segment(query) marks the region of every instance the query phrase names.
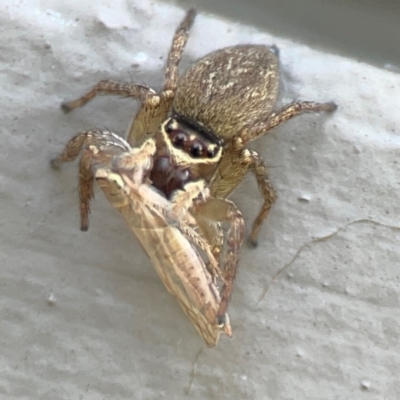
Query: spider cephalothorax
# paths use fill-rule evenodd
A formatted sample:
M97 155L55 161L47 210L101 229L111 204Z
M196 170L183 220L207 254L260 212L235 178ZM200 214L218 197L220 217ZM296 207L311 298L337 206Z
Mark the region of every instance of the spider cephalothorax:
M212 134L193 125L177 116L174 116L165 121L162 125L159 132L154 135L157 145L157 151L154 160L154 165L151 173L150 178L154 186L161 191L169 198L174 190L183 188L184 184L188 182L203 179L209 183L214 175L217 166L222 156L222 140Z

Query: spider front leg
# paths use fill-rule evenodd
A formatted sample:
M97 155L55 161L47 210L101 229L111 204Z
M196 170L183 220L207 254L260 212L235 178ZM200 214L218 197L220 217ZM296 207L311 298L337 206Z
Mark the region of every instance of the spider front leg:
M185 47L189 36L190 29L193 24L196 14L195 8L191 8L187 12L184 18L176 30L172 41L168 56L165 70L163 87L160 93L148 97L142 102L140 107L131 123L128 133L127 140L133 146L142 141L146 136L155 132L163 121L167 118L175 93L178 81L178 69L182 56Z

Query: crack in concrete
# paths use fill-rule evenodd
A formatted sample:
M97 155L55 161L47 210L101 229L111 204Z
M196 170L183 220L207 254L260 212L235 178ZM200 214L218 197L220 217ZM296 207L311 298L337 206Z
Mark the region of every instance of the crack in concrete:
M189 375L190 378L188 386L184 390L185 395L188 396L191 390L196 374L197 369L197 365L199 358L202 353L203 349L201 348L200 348L196 355L192 368L192 369Z
M324 236L313 239L303 245L297 250L292 259L275 273L271 280L269 284L266 285L257 303L257 307L265 297L275 281L296 261L304 250L308 248L317 243L323 242L335 236L339 233L345 230L350 226L356 224L363 223L367 223L375 225L375 226L384 227L400 231L400 226L391 225L383 223L370 219L360 219L349 222L343 226L338 228L329 234Z

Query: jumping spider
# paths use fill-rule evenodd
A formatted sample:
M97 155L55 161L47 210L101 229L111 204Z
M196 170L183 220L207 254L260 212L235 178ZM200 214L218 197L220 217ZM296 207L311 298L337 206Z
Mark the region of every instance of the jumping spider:
M182 149L182 160L190 164L191 176L186 179L206 178L208 182L212 177L211 191L212 197L227 198L240 183L249 170L253 171L264 200L263 204L254 222L248 242L256 247L258 240L258 235L263 222L276 198L276 194L268 177L266 165L257 153L246 148L246 144L264 135L273 128L290 119L303 113L324 111L331 112L337 108L334 102L320 103L305 101L291 103L276 111L272 111L277 100L279 85L279 67L278 50L275 46L269 47L262 45L239 45L214 51L200 59L178 79L178 68L182 53L188 39L188 31L194 20L195 13L192 9L187 12L186 17L175 33L167 61L163 87L159 93L147 86L136 84L125 84L107 80L101 81L90 91L80 98L62 105L63 110L67 112L84 105L99 94L111 94L140 99L141 105L129 129L127 142L133 145L142 142L146 136L157 132L161 129L169 146ZM217 247L217 243L215 228L203 222L199 216L200 227L208 240ZM175 183L170 183L172 189L176 187ZM209 162L204 163L205 157ZM171 136L172 129L175 133Z

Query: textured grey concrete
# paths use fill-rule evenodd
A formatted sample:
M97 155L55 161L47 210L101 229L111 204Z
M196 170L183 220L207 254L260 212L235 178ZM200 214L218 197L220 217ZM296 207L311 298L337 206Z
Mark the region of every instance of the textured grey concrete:
M378 66L398 70L400 66L400 53L398 49L398 40L400 36L400 2L396 0L382 0L376 1L354 0L337 1L321 0L227 0L168 0L172 3L177 3L185 8L193 4L206 11L227 18L251 24L280 36L303 42L320 49L332 49L336 52L349 57L372 63Z
M82 234L78 228L77 165L68 165L60 172L51 171L48 162L74 133L85 128L105 126L123 135L136 107L134 102L109 97L99 99L67 116L58 109L61 101L76 97L102 78L144 82L159 88L166 53L175 28L184 11L149 1L131 2L105 0L101 2L56 1L24 4L9 1L0 11L1 135L0 178L1 263L0 296L0 399L9 399L303 399L377 399L394 400L400 398L400 309L400 281L399 130L400 77L396 74L330 54L325 54L234 22L216 20L199 15L185 53L184 65L212 50L235 43L276 43L281 49L284 87L282 104L295 98L320 101L335 100L341 108L332 116L308 115L289 122L254 144L267 163L279 197L260 236L260 247L254 250L245 247L230 310L234 336L231 340L223 337L216 349L207 349L172 298L167 293L138 244L116 211L98 194L93 205L90 231ZM262 201L251 175L233 196L250 225Z

